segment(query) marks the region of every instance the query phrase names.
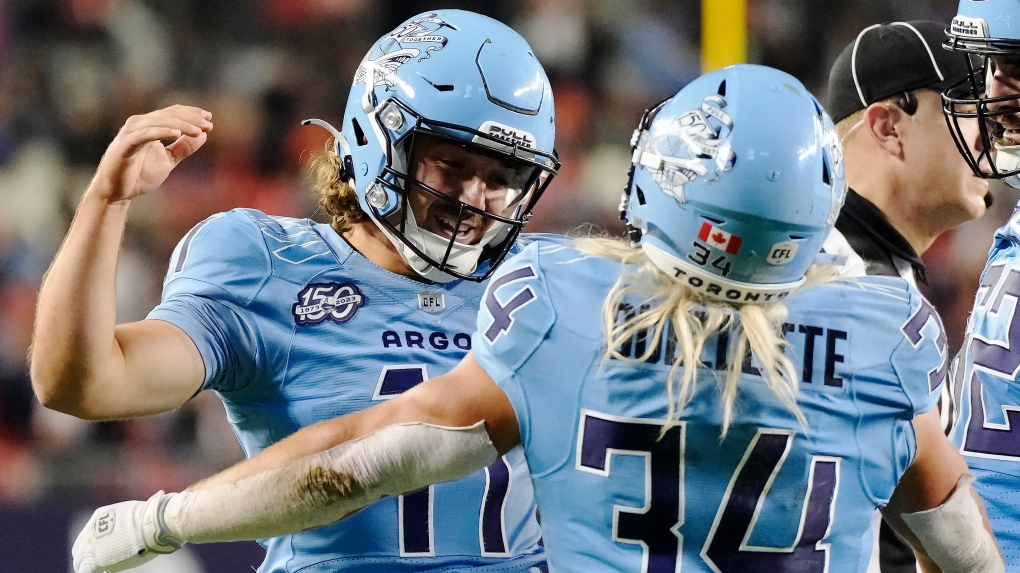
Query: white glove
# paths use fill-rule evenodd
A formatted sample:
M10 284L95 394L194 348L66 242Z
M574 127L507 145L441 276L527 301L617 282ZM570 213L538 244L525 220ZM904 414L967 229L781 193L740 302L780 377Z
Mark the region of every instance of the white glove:
M72 548L74 573L101 573L105 571L113 573L136 567L152 559L158 554L169 554L183 546L184 542L168 534L162 517L166 504L173 495L159 491L146 501L126 501L102 507L96 510L85 527L79 534Z

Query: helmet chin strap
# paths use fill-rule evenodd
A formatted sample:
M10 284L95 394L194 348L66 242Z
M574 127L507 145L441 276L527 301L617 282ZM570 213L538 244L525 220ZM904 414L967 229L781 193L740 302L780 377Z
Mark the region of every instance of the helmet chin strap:
M451 249L450 244L451 239L436 234L419 227L412 213L404 213L405 221L404 237L418 249L435 261L442 261L449 247L450 252L446 265L460 274L470 274L476 269L484 246L503 236L505 231L500 224L496 223L490 226L477 244L470 245L454 242ZM439 283L447 283L458 279L428 262L412 250L383 224L377 224L407 264L418 274L428 280Z
M1020 170L1020 145L1015 145L1005 146L995 143L995 161L996 169L1001 172ZM1020 189L1020 174L1005 177L1003 181L1012 187Z
M404 236L420 250L435 261L442 261L447 249L450 245L451 239L443 237L425 230L418 226L412 213L408 211L405 215L406 221ZM474 245L467 245L454 242L446 262L447 266L456 271L463 274L469 274L475 270L484 244L484 236L483 241ZM401 254L410 265L418 272L430 280L438 282L447 282L457 279L430 265L405 245L401 244ZM435 279L425 274L420 268L432 270L442 274L446 280Z

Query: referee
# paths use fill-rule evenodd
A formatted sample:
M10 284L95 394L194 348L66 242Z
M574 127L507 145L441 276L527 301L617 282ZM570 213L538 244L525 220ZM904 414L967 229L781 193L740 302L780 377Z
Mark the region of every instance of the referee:
M940 91L968 75L967 56L941 49L946 24L929 21L881 23L864 28L841 53L830 70L827 107L844 146L846 179L851 188L824 251L848 255L846 274L900 276L915 284L925 282L925 267L920 257L944 231L981 216L991 201L986 180L975 176L956 148L942 112ZM915 573L917 569L913 553L883 521L877 528L877 568L874 557L869 573ZM980 144L976 119L971 122L966 143L976 151Z

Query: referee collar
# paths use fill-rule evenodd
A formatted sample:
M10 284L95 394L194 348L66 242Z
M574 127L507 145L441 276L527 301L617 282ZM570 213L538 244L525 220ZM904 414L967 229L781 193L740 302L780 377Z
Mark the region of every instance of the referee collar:
M927 284L924 262L909 243L889 222L885 215L872 203L849 188L843 207L834 227L843 235L851 247L866 262L870 274L900 276L895 261L896 257L910 264L917 283Z

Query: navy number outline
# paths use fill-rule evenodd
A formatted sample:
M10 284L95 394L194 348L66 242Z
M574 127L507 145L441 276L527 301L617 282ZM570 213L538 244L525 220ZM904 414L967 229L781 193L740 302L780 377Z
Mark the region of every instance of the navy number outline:
M831 531L839 485L840 457L813 456L809 472L809 488L805 494L797 535L791 547L782 548L751 546L749 540L757 524L763 504L792 446L795 431L761 428L751 441L733 474L701 553L702 559L717 573L782 571L786 561L808 562L808 567L800 570L820 573L829 571L830 546L826 541ZM633 455L645 458L645 494L643 507L613 506L612 539L621 543L636 544L642 547L642 573L675 573L682 557L683 537L679 530L684 522L684 457L686 425L680 420L659 440L663 421L616 416L585 409L580 413L575 470L610 478L613 455Z
M482 499L479 521L479 541L482 557L510 557L504 516L505 506L512 483L512 471L505 457L501 457L485 469L486 483ZM435 556L434 525L434 485L425 489L398 497L399 548L401 557L426 557ZM415 364L402 366L383 366L372 400L385 400L396 396L428 379L427 364Z
M740 463L733 474L701 553L703 558L716 573L763 573L786 570L829 572L830 546L826 541L831 531L839 484L840 458L832 456L812 456L808 488L805 494L795 539L790 547L774 547L752 546L749 541L757 525L764 502L791 448L796 433L791 430L760 428L749 444Z
M1006 263L990 266L981 281L976 299L975 311L984 310L986 315L993 314L997 317L1003 310L1003 303L1008 296L1014 300L1009 316L1006 340L994 340L972 332L965 344L972 359L973 369L968 381L970 398L968 423L964 434L961 452L972 456L1013 461L1020 460L1020 436L1013 435L1020 432L1020 406L1001 404L1003 423L988 422L988 408L984 400L983 384L977 376L978 371L1012 382L1016 381L1020 368L1020 282L1020 269L1010 269L1006 273Z
M645 459L645 502L642 508L613 505L612 539L616 542L640 545L642 549L642 573L675 573L680 560L683 540L679 530L683 523L684 507L684 456L686 426L685 422L678 422L659 440L663 421L609 415L582 408L579 424L575 469L608 478L612 471L612 460L615 455L636 455ZM655 527L662 517L675 523L665 531Z

